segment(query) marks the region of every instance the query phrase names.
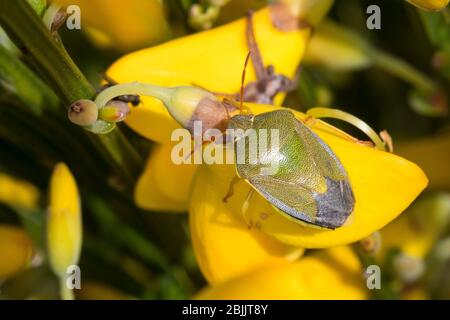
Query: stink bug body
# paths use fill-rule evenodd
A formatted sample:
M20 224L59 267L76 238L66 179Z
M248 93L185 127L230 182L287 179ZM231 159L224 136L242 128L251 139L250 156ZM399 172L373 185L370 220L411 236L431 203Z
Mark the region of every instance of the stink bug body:
M236 164L237 175L248 183L276 208L289 217L297 221L319 227L334 229L343 225L353 210L355 201L351 187L345 170L339 160L330 148L314 133L307 126L296 119L291 111L285 110L278 110L258 115L237 115L231 118L228 125L229 129L254 129L258 134L260 130L277 130L279 134L279 148L274 149L269 146L267 153L263 156L266 161L253 163ZM278 170L272 175L261 174L263 168L267 165L267 159L278 162ZM248 149L248 141L245 141L245 149Z
M228 129L245 131L252 130L257 136L261 137L260 132L264 129L267 139L267 132L275 130L278 134L277 147L266 146L264 154L260 154L257 161L248 161L252 146L244 134L234 139L235 154L237 158L241 157L240 152L245 152L246 162L236 161L237 178L243 179L276 208L288 217L298 222L318 227L332 229L340 227L344 224L354 208L355 199L345 170L340 161L327 144L323 141L303 123L297 120L291 111L282 109L254 116L243 114L243 97L245 97L245 89L244 85L246 69L251 53L249 53L245 61L241 82L240 114L231 117L228 121ZM277 171L268 175L266 170L267 163L276 163ZM233 194L233 185L239 180L234 178L230 186L230 190L224 201ZM239 139L245 139L243 149L237 148ZM248 198L253 194L251 190ZM243 207L247 207L247 200ZM275 143L271 140L269 144Z

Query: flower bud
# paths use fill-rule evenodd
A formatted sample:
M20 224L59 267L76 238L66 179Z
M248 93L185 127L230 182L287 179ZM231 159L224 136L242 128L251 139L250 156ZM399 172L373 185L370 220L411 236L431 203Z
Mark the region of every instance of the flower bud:
M205 30L211 28L218 17L221 9L217 6L211 5L204 10L200 4L193 4L189 12L189 24L194 28L200 30Z
M221 130L226 129L226 124L231 111L230 107L223 103L213 94L201 88L185 86L173 88L169 99L163 100L169 112L177 122L187 129L193 134L195 121L201 121L203 132L209 129L214 128Z
M96 104L92 101L83 99L84 100L79 100L75 102L69 107L68 114L69 120L75 124L82 126L88 126L93 124L97 120L98 116L98 109Z
M126 119L126 117L130 112L130 108L128 104L128 103L122 101L114 100L110 102L106 105L106 106L99 110L99 118L107 122L120 122Z
M31 259L33 250L33 245L31 240L25 232L19 228L5 225L0 225L0 280L8 278L21 270L27 266Z
M39 189L25 181L19 180L4 174L0 174L0 202L8 205L12 207L16 207L25 208L31 210L35 209L37 207L40 194L39 193Z
M424 274L425 270L425 264L423 260L419 258L413 257L403 253L400 253L394 257L393 264L394 269L401 280L407 283L411 283L415 282Z
M82 236L81 207L78 190L75 180L71 173L65 164L59 163L55 168L50 183L50 202L47 220L47 247L50 265L55 273L61 277L65 277L68 267L78 263L81 248Z
M362 249L365 252L371 255L372 255L376 254L379 250L381 246L381 236L379 232L375 232L367 237L361 240L360 239L359 245Z
M434 10L432 11L440 10L444 9L448 4L450 0L406 0L410 3L422 9L427 10Z

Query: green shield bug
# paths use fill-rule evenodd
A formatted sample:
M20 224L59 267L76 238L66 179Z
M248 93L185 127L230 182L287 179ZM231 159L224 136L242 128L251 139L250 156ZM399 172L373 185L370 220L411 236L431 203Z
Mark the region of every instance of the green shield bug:
M229 129L254 130L258 137L261 130L277 130L279 137L278 147L273 149L270 142L265 155L259 155L265 158L264 163L247 161L243 163L236 161L236 169L238 177L244 180L276 208L284 214L296 221L323 228L335 229L343 225L353 210L355 201L351 187L345 170L340 161L327 144L323 141L305 125L296 119L293 113L287 110L279 110L257 115L237 115L231 118L228 125ZM236 156L244 150L248 161L250 142L245 136L234 140ZM269 161L277 162L277 171L269 175L263 173ZM244 149L237 150L238 139L244 139Z
M228 129L239 130L246 133L233 137L236 160L236 169L237 175L231 183L229 194L225 197L224 201L232 195L233 185L242 178L255 190L283 214L294 221L316 227L334 229L343 226L347 219L353 211L355 202L353 192L346 172L340 161L327 144L303 123L296 119L291 111L283 109L257 115L251 115L243 114L243 101L241 97L240 105L241 113L230 118L228 122ZM266 139L268 131L277 133L276 148L274 148L275 141L271 138L255 162L249 159L252 147L246 135L250 130L255 136L261 138L260 132L264 131ZM245 73L250 55L250 52L246 59L242 77L241 96L244 97L244 87ZM267 175L267 164L276 164L277 170ZM237 161L244 151L244 161ZM242 148L237 148L240 141ZM248 198L253 194L251 190ZM261 145L256 148L260 149Z

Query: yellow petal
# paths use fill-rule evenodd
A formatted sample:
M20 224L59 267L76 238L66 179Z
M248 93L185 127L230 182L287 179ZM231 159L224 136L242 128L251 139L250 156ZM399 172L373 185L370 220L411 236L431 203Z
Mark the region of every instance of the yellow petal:
M410 3L420 8L427 10L441 10L445 8L448 4L450 0L406 0Z
M291 300L312 299L364 299L368 296L364 286L365 282L362 276L362 270L358 260L350 249L346 247L328 249L326 252L306 257L295 263L281 262L269 263L257 269L218 285L207 288L199 293L195 298L200 299L287 299Z
M450 166L448 165L450 162L450 152L441 152L444 150L450 150L450 133L443 133L443 134L432 136L402 144L396 147L396 152L400 155L415 162L423 169L430 181L429 189L440 190L444 189L450 192Z
M126 1L94 0L55 0L60 4L65 6L76 5L80 7L81 13L82 25L87 27L88 35L101 47L111 47L117 50L126 51L134 50L157 43L164 41L170 37L170 30L167 22L165 18L164 9L161 0L130 0Z
M414 287L410 289L409 289L404 293L402 295L402 300L430 300L429 294L426 289L422 286L417 286L419 287Z
M210 172L213 168L209 166L201 166L198 170L194 180L193 191L190 204L190 231L195 254L201 270L208 282L214 284L222 282L244 273L264 263L282 260L290 255L289 248L278 241L268 236L256 229L249 229L242 219L230 210L230 206L223 203L222 199L226 193L220 192L215 188L215 184L220 182L213 180ZM245 194L238 194L229 201L239 202L244 200Z
M404 211L427 185L427 178L419 167L407 160L390 153L384 152L349 141L343 133L319 121L312 125L312 129L329 145L341 161L347 172L356 200L355 208L347 224L335 230L310 228L294 222L281 215L263 198L256 194L251 200L248 214L253 222L255 227L283 242L293 246L307 248L323 248L352 243L361 239L382 228ZM216 193L223 197L228 192L228 185L235 173L234 165L214 165L209 167L210 192ZM243 200L231 201L227 204L227 211L240 216ZM248 104L254 113L256 114L275 109L271 106ZM250 187L244 183L240 183L235 189L235 194L246 195ZM300 118L305 118L301 113L294 112ZM221 201L217 201L213 206L221 206ZM205 196L203 201L210 202Z
M377 256L382 260L390 249L398 249L409 256L421 259L425 258L441 235L448 223L450 218L450 195L444 193L442 194L429 195L423 198L418 201L402 215L387 226L381 230L381 249Z
M192 85L198 85L211 91L228 93L233 94L239 92L241 75L245 58L249 50L246 41L246 22L243 18L229 24L203 32L180 38L155 47L143 50L127 55L115 63L106 73L118 82L130 82L137 81L165 86ZM265 65L274 65L276 72L287 76L293 77L303 54L309 33L307 29L288 32L282 32L274 27L269 15L269 9L265 8L255 13L254 18L254 29ZM134 109L126 121L131 128L148 139L159 142L168 143L173 130L180 126L171 118L161 102L151 98L143 97L143 105ZM255 80L253 66L249 65L247 82Z
M196 167L195 165L186 165L188 164L175 165L171 159L172 143L165 145L156 145L148 160L147 165L135 188L135 201L138 206L144 209L156 211L183 212L187 212L189 192L191 183Z
M11 206L17 206L32 210L36 208L40 193L38 189L34 186L25 181L19 180L4 174L0 174L0 202L4 203Z
M50 203L48 211L47 224L47 246L50 264L57 275L66 274L67 267L77 264L80 255L82 236L81 205L77 186L74 178L65 164L61 163L55 167L50 183Z
M5 225L0 225L0 280L5 279L15 274L25 268L29 263L32 257L33 247L32 241L25 231L17 227Z

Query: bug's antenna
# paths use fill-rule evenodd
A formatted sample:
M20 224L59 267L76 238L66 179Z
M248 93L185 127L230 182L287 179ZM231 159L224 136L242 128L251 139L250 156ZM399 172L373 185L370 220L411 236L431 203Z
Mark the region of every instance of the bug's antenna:
M247 66L251 55L251 51L249 51L246 58L242 75L241 83L240 96L240 112L242 115L243 111L243 107L244 91L244 85L246 73Z

